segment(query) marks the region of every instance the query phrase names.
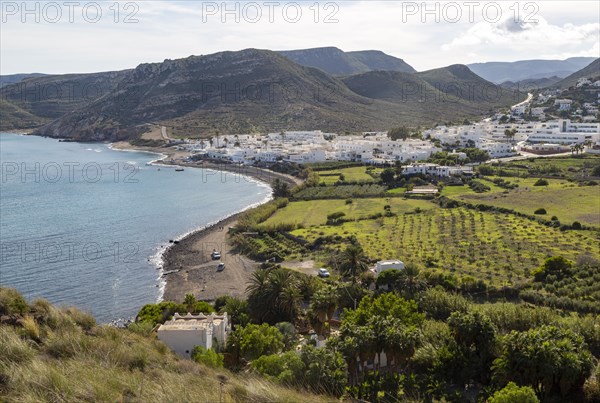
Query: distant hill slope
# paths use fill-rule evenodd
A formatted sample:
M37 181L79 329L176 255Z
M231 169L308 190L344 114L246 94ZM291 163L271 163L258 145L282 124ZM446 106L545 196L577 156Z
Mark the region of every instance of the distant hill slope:
M0 88L11 84L17 83L29 78L44 76L46 74L38 73L31 73L29 74L22 74L4 75L0 75Z
M503 88L525 91L539 89L548 87L552 86L562 80L562 78L557 76L548 77L537 79L527 79L515 82L511 81L506 81L500 84Z
M371 70L376 71L393 71L413 73L417 71L402 59L391 56L381 51L375 50L365 50L363 51L354 51L346 52L348 55L353 57L361 62Z
M584 67L593 61L594 57L575 57L562 60L528 60L512 62L492 62L468 64L467 66L476 74L489 81L496 83L501 83L507 81L511 81L515 82L527 79L536 79L555 76L563 78Z
M414 74L397 72L377 71L364 73L343 78L344 83L353 91L365 97L393 102L403 105L419 105L423 110L428 110L432 117L441 118L450 118L447 113L453 113L459 116L482 114L503 105L510 105L520 101L524 94L519 95L510 90L504 89L483 79L472 72L465 65L454 65L443 68L436 69Z
M342 76L377 70L383 70L407 72L416 72L413 68L401 59L388 55L381 51L373 50L346 52L334 47L323 47L301 50L281 51L279 53L287 57L295 62L304 66L318 68L329 74L336 76Z
M0 99L0 131L5 131L21 129L29 129L38 127L49 122L49 119L45 119L35 115L7 101Z
M85 74L49 75L28 78L20 82L7 85L0 89L0 98L7 107L1 111L3 118L0 122L0 130L16 129L21 115L25 112L36 118L28 117L27 122L33 122L43 123L60 117L67 113L75 110L111 93L115 90L122 79L127 75L128 71ZM33 127L28 123L26 127Z
M600 79L600 57L591 63L580 70L570 75L552 86L555 87L565 89L576 85L578 80L581 78L588 78L596 80Z

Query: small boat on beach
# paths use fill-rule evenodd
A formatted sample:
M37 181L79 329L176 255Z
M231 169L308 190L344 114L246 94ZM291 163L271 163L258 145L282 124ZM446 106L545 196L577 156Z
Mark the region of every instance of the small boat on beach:
M175 171L178 172L184 171L184 168L176 168Z

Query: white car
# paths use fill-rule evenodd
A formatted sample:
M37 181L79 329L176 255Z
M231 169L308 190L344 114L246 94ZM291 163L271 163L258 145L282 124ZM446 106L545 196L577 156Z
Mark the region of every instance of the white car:
M221 262L221 263L218 264L217 268L217 272L220 272L224 270L225 268L225 264Z
M325 278L330 277L330 274L328 270L324 268L320 268L318 271L318 276L322 278Z
M213 251L211 254L212 261L213 260L219 260L221 259L221 255L220 252L216 251Z

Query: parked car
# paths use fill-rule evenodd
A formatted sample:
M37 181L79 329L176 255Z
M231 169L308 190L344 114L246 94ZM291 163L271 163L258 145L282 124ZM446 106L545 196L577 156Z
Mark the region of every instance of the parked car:
M221 262L221 263L218 264L217 268L217 272L220 272L224 270L225 268L225 264Z
M220 260L221 258L221 253L215 250L211 253L211 256L212 260Z
M325 278L330 277L330 274L328 270L324 268L320 268L318 271L318 276L322 278Z

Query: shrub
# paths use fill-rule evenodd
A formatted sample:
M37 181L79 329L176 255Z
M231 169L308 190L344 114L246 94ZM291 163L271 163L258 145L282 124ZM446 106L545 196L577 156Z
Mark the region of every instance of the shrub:
M96 322L93 316L90 314L73 307L71 307L64 310L64 314L65 313L80 327L85 330L89 330L95 326Z
M494 173L494 169L488 165L482 165L477 168L478 172L482 175L493 175Z
M509 382L503 389L496 391L492 397L488 401L488 403L539 403L539 400L536 395L534 391L531 387L527 386L518 387L514 382Z
M534 186L548 186L549 184L549 182L545 179L539 178L534 184Z
M29 309L28 305L25 299L15 289L9 288L0 288L0 315L10 315L17 314L22 315L28 311Z
M474 192L479 193L487 192L488 191L492 189L488 186L480 182L474 180L470 180L468 184L469 186Z
M0 326L0 364L21 363L30 361L35 356L35 351L29 343L21 338L13 329L7 326Z
M540 215L544 215L547 214L547 210L546 212L545 208L538 208L538 209L534 211L534 214Z
M580 222L577 221L573 222L573 223L571 227L576 230L581 230L582 228L582 224Z
M207 349L202 346L195 346L192 351L191 356L194 361L208 366L214 368L219 368L223 367L224 361L224 356L218 353L212 349Z
M543 281L550 275L554 276L558 279L562 279L565 275L569 274L569 272L572 266L572 262L561 256L556 256L546 259L540 267L533 272L536 281Z
M127 329L132 332L143 336L149 336L153 330L154 326L151 322L135 322L128 325Z
M291 351L283 354L267 355L259 357L259 358L251 363L251 368L267 378L273 380L286 384L291 385L300 381L304 371L304 364L298 353Z
M523 332L512 332L503 338L501 355L494 361L493 370L496 381L503 382L513 381L523 385L531 385L545 401L549 400L550 396L560 394L562 401L575 401L567 397L574 397L581 393L586 379L592 372L593 364L593 356L586 348L583 337L569 329L565 329L552 326L544 326Z
M250 361L258 358L263 355L275 354L281 351L284 346L284 336L278 329L265 323L260 325L250 324L244 327L239 327L232 332L227 342L227 347L228 351L236 354Z
M445 291L440 287L430 289L424 292L418 302L419 307L428 317L439 320L447 320L453 312L457 312L466 313L468 309L469 303L466 298L458 294Z

